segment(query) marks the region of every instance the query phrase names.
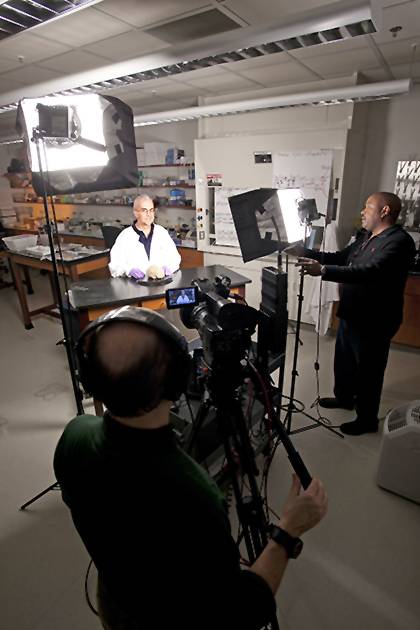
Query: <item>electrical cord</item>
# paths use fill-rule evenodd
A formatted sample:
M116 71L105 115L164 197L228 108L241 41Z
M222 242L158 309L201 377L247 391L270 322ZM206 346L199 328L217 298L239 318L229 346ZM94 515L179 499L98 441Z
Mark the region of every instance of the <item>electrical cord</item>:
M84 586L85 598L88 606L93 613L97 616L99 616L98 612L93 605L90 598L88 586L88 583L90 571L93 564L93 560L91 559L88 565L88 566L85 577Z

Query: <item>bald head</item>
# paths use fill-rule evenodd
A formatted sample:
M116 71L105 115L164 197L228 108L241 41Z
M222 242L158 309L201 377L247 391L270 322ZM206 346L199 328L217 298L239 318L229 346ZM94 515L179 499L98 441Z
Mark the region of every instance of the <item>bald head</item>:
M85 350L89 360L89 368L95 380L97 396L106 406L112 415L128 418L146 413L156 407L164 397L165 386L173 371L173 357L170 346L152 329L141 324L122 321L108 324L89 335L86 341Z
M401 201L399 197L393 193L380 191L371 195L376 199L378 203L381 208L390 208L387 216L388 220L393 225L397 220L401 210Z
M145 194L139 194L135 199L133 205L134 210L138 210L142 208L149 208L154 206L154 204L153 200L149 195Z

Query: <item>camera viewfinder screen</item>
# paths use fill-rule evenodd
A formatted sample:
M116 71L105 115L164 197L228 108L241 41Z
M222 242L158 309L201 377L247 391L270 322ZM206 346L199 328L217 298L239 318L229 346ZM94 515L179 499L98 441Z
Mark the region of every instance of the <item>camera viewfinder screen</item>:
M168 309L179 308L183 306L195 306L198 302L197 287L187 287L189 288L171 289L166 290L166 303Z

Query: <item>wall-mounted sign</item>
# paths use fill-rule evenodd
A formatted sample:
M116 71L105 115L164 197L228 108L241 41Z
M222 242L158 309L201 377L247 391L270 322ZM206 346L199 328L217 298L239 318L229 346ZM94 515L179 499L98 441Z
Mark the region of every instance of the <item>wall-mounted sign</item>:
M207 181L207 186L210 187L217 187L222 186L222 174L208 174L206 175Z
M259 151L255 152L254 153L254 161L256 164L263 163L272 163L272 156L271 152Z

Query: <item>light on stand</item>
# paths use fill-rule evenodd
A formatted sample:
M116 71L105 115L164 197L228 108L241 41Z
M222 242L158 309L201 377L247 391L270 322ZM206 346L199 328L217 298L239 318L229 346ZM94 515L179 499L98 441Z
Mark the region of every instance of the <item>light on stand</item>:
M229 197L229 203L244 262L246 262L278 252L278 268L265 268L266 275L276 276L278 284L284 286L284 292L276 294L276 310L279 316L279 326L285 321L283 336L283 359L280 366L278 393L282 394L284 365L285 343L287 332L287 274L282 269L281 253L287 246L301 241L305 243L312 221L322 216L317 210L315 199L305 199L300 189L276 189L263 188ZM297 372L298 353L302 311L304 274L301 270L300 280L292 373L289 399L286 416L283 422L286 428L286 432L290 434L321 426L341 437L344 437L332 428L320 422L312 416L296 407L294 397ZM291 426L292 413L300 413L314 422L302 428L292 431ZM271 295L275 290L268 286L266 292ZM263 273L263 297L265 290ZM281 296L282 303L278 303Z
M32 173L32 184L37 194L43 197L46 229L49 242L54 289L60 313L64 336L64 340L78 415L83 414L82 395L79 383L74 354L74 342L71 329L65 314L60 284L57 260L64 266L52 195L124 188L137 185L137 164L132 109L117 98L93 95L76 95L34 99L24 99L18 105L17 128L24 137ZM23 510L58 484L54 484L21 506ZM50 198L53 220L49 217L48 194ZM62 275L67 290L66 273ZM56 245L60 254L57 258Z
M42 173L48 173L48 178L44 179L44 184L47 188L47 194L67 194L115 189L137 186L138 181L136 152L132 110L125 103L113 97L89 94L79 95L23 99L19 104L17 120L18 129L26 141L34 188L38 195L43 195ZM36 143L31 142L35 129L42 140L43 150L39 156Z

